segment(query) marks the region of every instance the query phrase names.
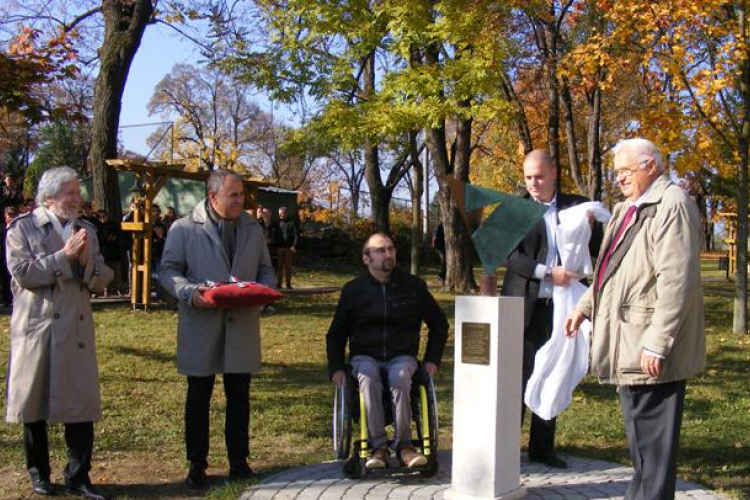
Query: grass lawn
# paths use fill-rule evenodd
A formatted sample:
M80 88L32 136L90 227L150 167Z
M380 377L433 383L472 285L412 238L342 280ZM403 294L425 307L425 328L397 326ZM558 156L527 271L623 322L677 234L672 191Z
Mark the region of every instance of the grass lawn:
M182 418L185 382L174 366L176 315L175 311L131 312L126 305L98 308L95 314L104 417L97 425L93 477L107 493L122 498L197 498L181 485L186 469L182 432ZM325 370L325 335L339 295L334 294L289 297L280 304L276 314L262 318L264 370L252 380L251 465L264 475L288 467L331 460L330 427L331 388ZM689 384L684 418L679 476L727 493L736 498L750 499L750 336L731 335L731 284L715 279L722 276L706 264L705 271L713 279L705 285L709 362L708 370ZM558 446L561 453L630 464L615 391L588 377L576 392L573 405L558 419ZM20 426L0 423L0 499L31 498L25 471ZM227 484L223 479L226 473L223 437L224 400L221 386L217 383L212 406L209 498L234 499L248 484ZM355 267L339 263L303 263L295 285L340 285L358 272ZM450 447L451 424L453 345L451 336L438 382L442 448ZM59 483L64 462L64 444L60 427L52 426L50 438L53 455L53 479ZM0 373L5 373L8 349L8 315L0 317ZM434 291L452 321L453 297ZM0 391L5 392L5 380L1 380ZM428 277L434 285L434 271Z

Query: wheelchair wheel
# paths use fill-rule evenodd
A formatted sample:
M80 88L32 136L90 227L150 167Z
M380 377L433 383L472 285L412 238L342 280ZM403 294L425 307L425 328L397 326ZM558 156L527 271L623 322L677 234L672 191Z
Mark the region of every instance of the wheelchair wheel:
M350 412L349 390L348 387L337 387L334 394L332 432L334 458L338 460L344 460L348 458L350 454L352 431L352 424Z
M420 469L420 474L424 477L433 477L439 470L439 465L437 459L434 455L430 457L429 456L427 465L421 470Z
M355 454L343 463L342 469L343 473L346 478L353 479L360 479L364 474L365 470L362 462L360 458L357 454Z
M419 472L425 477L432 477L439 471L439 464L437 458L439 429L437 405L436 391L432 377L425 374L425 383L419 389L418 402L415 416L418 440L418 445L422 452L428 458L428 464Z

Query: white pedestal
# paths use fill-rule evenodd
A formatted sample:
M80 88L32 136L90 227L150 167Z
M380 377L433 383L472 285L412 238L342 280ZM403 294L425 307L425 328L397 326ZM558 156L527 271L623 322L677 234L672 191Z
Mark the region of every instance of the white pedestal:
M455 300L455 354L453 432L452 484L445 497L452 500L512 500L526 497L526 490L520 487L520 445L523 327L523 299L514 297L459 296ZM488 347L484 341L488 337Z

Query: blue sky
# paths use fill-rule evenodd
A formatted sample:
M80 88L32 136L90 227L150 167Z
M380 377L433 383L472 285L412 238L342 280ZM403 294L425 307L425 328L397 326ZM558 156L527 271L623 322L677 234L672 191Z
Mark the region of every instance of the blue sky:
M167 75L175 64L180 63L198 64L202 57L194 44L177 34L169 28L161 24L157 24L147 27L141 45L133 61L123 97L120 126L125 128L121 129L120 136L124 148L143 155L150 151L146 143L147 138L159 125L153 125L134 128L126 127L130 125L153 123L164 121L160 116L149 116L147 106L155 87L163 77ZM270 103L264 95L256 94L253 98L263 109L270 110ZM283 119L289 115L276 105L274 115Z
M162 25L158 24L147 27L141 45L133 61L123 97L120 125L122 126L162 121L159 116L148 117L147 105L155 87L164 76L169 73L174 65L181 62L196 63L200 56L190 43L173 35L173 31ZM155 130L156 126L121 129L120 135L124 148L145 155L149 149L146 145L146 138Z

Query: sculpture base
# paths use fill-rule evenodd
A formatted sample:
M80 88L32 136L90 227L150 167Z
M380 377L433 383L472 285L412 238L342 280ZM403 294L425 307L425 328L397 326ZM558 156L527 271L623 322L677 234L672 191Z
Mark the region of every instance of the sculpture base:
M483 296L497 296L497 274L491 275L482 275L480 283L480 294Z
M458 492L452 488L445 491L443 498L446 500L521 500L527 496L527 492L525 488L519 488L515 489L493 498L485 498Z

